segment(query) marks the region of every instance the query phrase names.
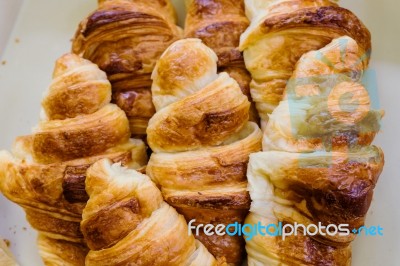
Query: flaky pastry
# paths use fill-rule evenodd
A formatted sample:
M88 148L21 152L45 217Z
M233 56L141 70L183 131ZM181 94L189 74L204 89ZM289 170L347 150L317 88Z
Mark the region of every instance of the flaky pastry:
M145 135L148 121L155 111L152 102L150 89L151 85L150 76L157 60L162 53L171 43L180 38L182 29L175 25L176 19L175 12L169 0L142 0L138 1L124 0L109 0L100 2L99 7L80 23L73 42L72 51L95 63L106 72L111 82L113 91L113 100L128 116L132 135Z
M237 82L226 73L217 74L217 55L198 39L185 39L174 43L166 50L159 60L153 73L153 99L158 111L150 121L147 131L149 145L154 151L146 169L148 174L161 188L165 200L185 216L187 221L195 219L195 224L226 224L243 221L250 203L245 176L249 154L260 150L261 132L256 124L248 121L250 104L247 98L241 91ZM238 236L208 236L203 233L196 236L216 258L225 258L230 265L238 265L242 262L243 252L243 239Z
M86 259L86 265L147 265L151 266L162 265L187 265L193 266L224 265L224 261L218 261L208 252L206 248L189 233L184 217L178 214L176 210L163 201L161 193L154 183L146 176L138 172L121 167L120 164L113 164L108 160L101 160L88 169L86 183L89 200L83 212L81 226L83 234L90 249Z
M247 0L246 9L251 17L251 24L241 37L240 48L243 52L246 66L252 77L250 88L252 98L255 103L264 127L269 116L281 100L288 80L291 76L297 62L302 55L310 51L317 50L327 45L334 39L346 35L350 36L358 43L360 51L368 59L371 48L371 39L369 31L359 19L349 10L339 7L334 1L322 0L285 0L269 1L259 4L263 1Z
M23 207L28 221L33 228L39 231L38 246L45 265L84 265L84 260L87 250L80 227L82 211L88 199L85 187L86 170L97 161L106 158L133 168L141 168L147 161L146 148L142 140L129 139L129 123L124 112L115 105L110 104L111 87L104 72L91 62L72 54L66 54L57 60L54 72L54 79L43 100L43 119L32 135L16 138L12 154L5 151L0 151L0 190L7 198ZM94 95L93 102L88 99Z
M249 25L249 22L245 15L243 0L185 0L187 13L185 23L185 28L184 32L186 38L199 38L218 55L218 71L227 73L237 81L242 91L248 98L251 101L249 84L251 80L250 74L245 67L242 54L238 48L240 39L240 35L244 32ZM250 121L259 122L258 115L253 102L250 109Z
M383 112L374 108L372 95L370 91L371 84L366 83L363 78L369 58L364 56L363 50L352 38L345 36L334 40L324 48L304 54L298 62L292 76L287 83L284 99L272 113L265 129L263 141L263 152L250 155L248 173L249 189L252 201L250 212L245 223L255 224L259 222L265 226L269 224L300 224L306 227L319 225L327 227L346 225L347 233L328 233L328 229L306 235L303 228L299 233L284 240L280 237L258 235L246 242L249 265L351 265L351 252L350 243L357 237L353 232L363 226L373 195L373 191L384 166L384 156L381 149L370 145L379 129Z

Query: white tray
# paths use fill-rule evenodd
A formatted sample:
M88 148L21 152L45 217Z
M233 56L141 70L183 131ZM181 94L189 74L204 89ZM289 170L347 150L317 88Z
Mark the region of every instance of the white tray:
M96 0L0 0L0 62L6 61L5 65L0 64L0 148L9 148L15 136L29 134L31 129L38 121L42 93L49 83L55 60L70 49L70 41L80 20L96 7ZM383 147L386 157L386 166L376 189L374 199L367 221L367 225L379 225L384 228L384 237L359 237L353 244L353 266L400 265L400 232L397 226L400 221L400 194L398 190L400 186L400 123L398 115L400 114L400 90L398 86L400 78L400 17L397 13L400 8L400 2L393 0L348 0L341 2L343 6L348 7L362 18L373 34L373 58L372 69L376 70L378 77L378 86L381 106L386 112L382 131L375 143ZM11 240L11 248L22 266L42 265L35 242L36 234L27 223L22 209L0 196L0 236ZM180 21L183 21L184 13L183 0L174 1L180 12ZM2 43L8 43L4 53ZM14 21L14 14L18 15ZM9 36L8 29L12 30Z

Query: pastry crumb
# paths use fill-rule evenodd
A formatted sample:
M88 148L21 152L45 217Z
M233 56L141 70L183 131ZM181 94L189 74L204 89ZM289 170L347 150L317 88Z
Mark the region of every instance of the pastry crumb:
M25 231L28 229L25 227L21 228Z
M15 41L15 43L20 43L20 39L18 38L16 38Z
M11 243L10 240L6 239L3 239L3 240L8 248L9 246L10 248Z
M6 65L7 61L5 60L4 59L1 63L2 65Z

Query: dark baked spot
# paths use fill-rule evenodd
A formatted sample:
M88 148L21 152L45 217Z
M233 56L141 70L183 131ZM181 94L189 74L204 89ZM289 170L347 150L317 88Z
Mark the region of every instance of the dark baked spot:
M140 206L139 202L135 197L128 200L114 203L114 204L103 209L98 212L93 216L86 220L82 224L82 231L89 247L93 250L99 250L110 246L114 244L124 237L137 227L137 226L143 219L140 213Z

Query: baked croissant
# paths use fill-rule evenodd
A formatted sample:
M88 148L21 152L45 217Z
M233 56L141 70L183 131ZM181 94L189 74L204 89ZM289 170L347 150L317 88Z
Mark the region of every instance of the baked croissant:
M99 8L80 23L73 42L72 51L97 64L102 70L106 72L112 85L113 95L113 101L125 112L128 117L132 134L143 136L146 132L148 121L155 111L152 102L150 87L151 83L150 76L157 60L161 54L171 43L180 38L181 30L175 25L176 19L175 12L169 0L140 0L136 1L128 0L110 0L106 1L99 1Z
M251 18L251 24L241 37L240 48L243 52L246 66L252 77L250 88L252 98L255 103L262 121L262 127L268 122L268 117L280 102L287 82L291 76L296 63L302 55L310 51L317 50L327 45L334 39L346 35L350 36L359 44L359 48L367 58L371 48L371 39L369 31L359 19L350 11L340 7L332 1L324 0L307 1L301 0L290 0L264 1L248 0L246 4L247 13Z
M249 84L251 80L250 75L245 67L242 53L238 50L240 36L250 24L244 13L244 5L243 0L186 0L186 7L187 11L184 34L186 38L199 38L218 55L218 71L227 73L237 81L243 93L251 100ZM253 103L250 110L250 120L258 123L259 117Z
M15 260L13 255L7 246L7 245L4 240L0 238L0 265L5 266L18 266L17 262Z
M88 252L88 248L83 244L79 243L75 243L68 241L47 237L43 234L39 234L38 241L39 253L43 260L45 265L57 265L68 266L85 265L85 258Z
M306 226L322 224L324 226L346 224L349 234L339 234L317 233L312 236L291 236L284 241L279 237L267 237L258 235L247 241L246 247L248 254L249 265L350 265L351 259L350 243L356 236L350 232L364 225L365 218L371 202L374 189L384 164L384 157L381 149L370 145L375 135L379 131L382 112L374 109L368 87L363 78L363 70L367 67L368 57L363 56L364 49L359 47L355 40L345 36L334 40L328 45L320 50L307 53L301 57L286 88L285 98L273 112L265 130L263 142L263 152L251 155L247 172L252 203L249 215L246 219L246 223L255 224L259 221L263 225L283 223L288 224L298 223Z
M193 266L224 265L223 261L218 261L208 252L206 248L189 233L185 220L176 210L164 202L160 192L153 182L146 176L135 171L124 168L117 164L113 164L108 160L102 160L91 166L87 172L86 187L90 198L83 212L81 226L86 242L91 250L86 257L86 265L155 265L189 265Z
M235 80L225 73L217 74L217 55L198 39L185 39L174 43L165 51L158 62L152 75L153 81L152 91L153 99L157 112L150 121L147 131L149 144L154 152L151 157L146 170L148 176L160 186L165 200L189 220L196 219L195 224L228 224L236 222L242 222L247 213L250 203L247 187L246 171L249 154L260 150L261 132L256 124L248 121L250 103ZM225 257L228 263L240 265L243 254L243 239L238 236L234 237L200 234L196 236L216 258Z
M54 73L54 78L43 100L43 119L32 135L16 138L13 154L4 151L0 151L0 189L5 196L25 209L27 218L32 227L40 232L38 243L42 257L46 265L81 265L87 251L84 247L83 235L80 230L81 214L88 198L85 189L86 171L90 165L99 160L106 158L133 168L141 168L147 161L145 144L140 140L130 139L129 124L124 112L115 105L110 104L111 87L104 72L92 63L73 54L66 54L57 60ZM60 119L52 120L53 116Z

